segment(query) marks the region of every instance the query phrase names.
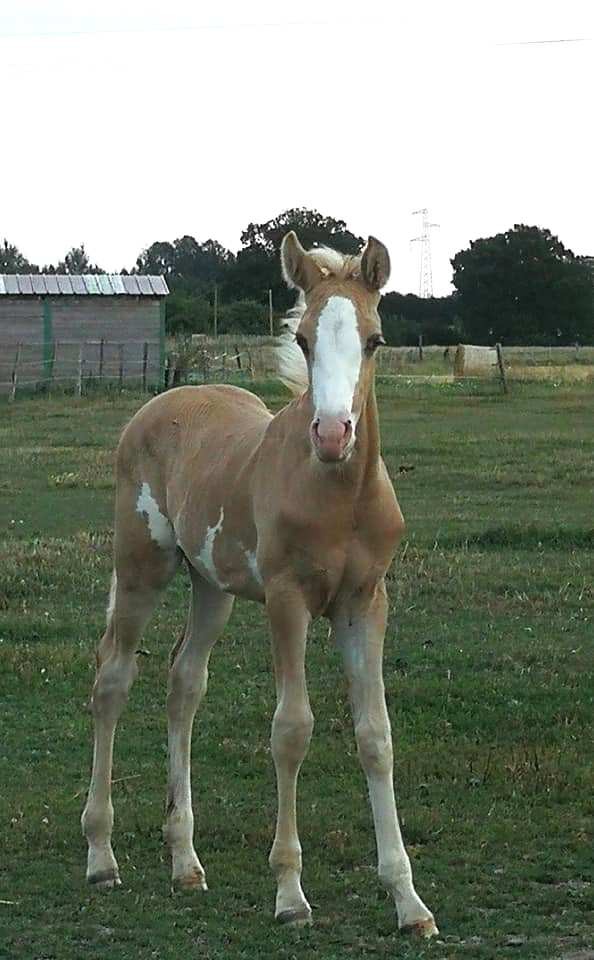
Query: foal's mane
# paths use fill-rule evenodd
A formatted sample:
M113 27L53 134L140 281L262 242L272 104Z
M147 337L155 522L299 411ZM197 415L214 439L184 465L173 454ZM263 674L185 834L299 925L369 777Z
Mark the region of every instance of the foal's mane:
M300 291L294 306L287 311L280 324L281 333L275 351L275 357L277 365L277 376L295 396L300 396L307 388L309 383L307 366L304 356L295 339L296 332L306 307L304 294ZM322 246L308 250L308 255L319 266L326 277L334 277L341 280L353 279L359 276L361 268L361 255L344 254L326 246Z

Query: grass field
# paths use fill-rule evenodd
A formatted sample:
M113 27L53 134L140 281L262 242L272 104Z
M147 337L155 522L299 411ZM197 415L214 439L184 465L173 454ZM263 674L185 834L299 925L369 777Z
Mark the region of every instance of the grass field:
M210 891L193 899L170 892L168 859L161 836L165 781L165 691L167 655L185 617L187 582L176 579L145 635L141 674L119 728L114 772L115 848L124 887L102 895L84 885L85 847L78 826L90 769L91 727L87 706L94 670L94 647L101 634L110 574L111 458L120 428L143 400L139 396L33 399L0 406L0 886L0 957L63 960L116 957L120 960L262 958L333 960L347 956L487 960L510 957L582 960L594 957L593 750L594 395L586 386L519 385L504 399L495 385L380 384L384 452L409 527L390 577L391 619L386 646L385 677L395 742L397 798L419 892L434 910L442 932L439 942L420 944L398 936L392 906L375 880L372 824L351 732L345 685L323 623L314 628L307 665L317 730L300 779L299 807L306 893L314 907L316 924L300 933L273 925L274 882L267 865L275 814L274 777L268 742L274 696L263 610L238 601L226 635L213 655L210 686L194 735L194 793L199 808L197 850L206 867ZM260 391L274 407L282 403L277 387L261 384Z

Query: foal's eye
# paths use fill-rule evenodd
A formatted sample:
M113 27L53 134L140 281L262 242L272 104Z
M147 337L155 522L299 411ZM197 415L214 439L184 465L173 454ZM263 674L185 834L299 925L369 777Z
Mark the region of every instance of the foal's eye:
M369 353L373 353L378 347L386 344L386 342L381 334L377 333L367 339L366 349Z
M298 333L295 336L295 340L305 356L307 357L309 354L309 349L307 341L305 337Z

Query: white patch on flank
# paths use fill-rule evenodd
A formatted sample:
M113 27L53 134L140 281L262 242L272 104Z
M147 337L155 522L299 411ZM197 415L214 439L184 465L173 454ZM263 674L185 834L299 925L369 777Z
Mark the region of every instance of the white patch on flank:
M362 357L361 342L357 322L355 306L351 300L345 297L333 296L328 299L318 319L312 374L313 397L316 416L325 415L336 416L351 415L354 395L359 376Z
M197 560L200 562L207 574L214 584L222 590L227 589L227 585L223 584L219 579L217 571L214 562L214 542L217 535L222 529L224 517L224 509L221 507L219 519L216 525L212 527L207 527L204 543L200 552L197 556Z
M107 620L108 624L112 617L115 608L115 604L117 583L117 576L115 570L112 573L111 583L109 597L107 609Z
M261 586L263 586L263 580L257 564L256 553L243 548L246 559L251 573L255 581Z
M172 526L169 520L162 514L156 501L152 495L149 484L145 482L141 487L136 506L137 513L146 515L149 530L151 537L157 544L163 548L170 548L175 546L175 537Z

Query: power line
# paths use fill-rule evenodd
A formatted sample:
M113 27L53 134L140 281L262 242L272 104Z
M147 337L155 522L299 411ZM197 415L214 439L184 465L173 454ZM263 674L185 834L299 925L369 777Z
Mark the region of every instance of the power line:
M513 41L496 43L495 46L501 47L504 46L515 46L538 45L544 45L564 43L585 43L592 42L592 38L561 38L559 39L529 40L525 41Z

